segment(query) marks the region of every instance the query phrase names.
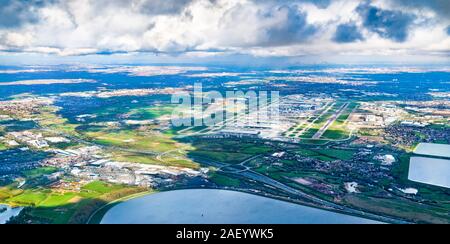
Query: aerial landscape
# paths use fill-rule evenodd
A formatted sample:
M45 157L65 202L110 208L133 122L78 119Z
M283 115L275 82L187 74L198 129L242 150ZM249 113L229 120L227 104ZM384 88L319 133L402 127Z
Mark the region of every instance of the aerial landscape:
M450 224L450 15L450 5L445 1L412 1L390 0L368 1L188 0L184 1L25 1L5 0L0 7L0 224L109 224L132 223L159 224L369 224L380 223L403 224Z

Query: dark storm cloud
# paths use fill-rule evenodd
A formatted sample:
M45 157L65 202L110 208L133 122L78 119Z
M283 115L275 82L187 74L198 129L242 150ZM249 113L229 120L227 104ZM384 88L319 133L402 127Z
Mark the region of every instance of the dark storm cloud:
M282 45L305 41L318 31L316 27L307 23L307 14L299 11L295 7L291 6L281 6L279 7L275 7L275 11L287 11L287 17L286 21L282 24L278 26L273 26L264 31L267 33L267 39L263 45L271 46ZM272 18L272 10L270 10L264 14L264 18Z
M347 43L354 42L359 40L363 40L363 37L357 26L353 23L348 23L344 24L341 24L337 27L333 40L338 43Z
M405 42L408 36L408 32L409 28L413 21L415 17L414 15L405 13L400 11L386 10L381 9L371 5L367 2L366 2L359 5L356 10L358 12L362 19L364 27L368 29L369 31L374 32L384 38L388 38L397 42Z
M14 28L19 27L26 23L34 23L40 20L37 11L48 4L53 3L53 1L35 0L0 0L0 28Z
M223 34L224 43L238 47L270 47L287 45L305 42L309 40L317 31L318 27L307 22L307 14L301 11L294 4L286 5L271 4L275 1L271 1L269 5L267 1L261 1L255 6L252 4L238 4L226 11L219 21L219 28L226 32L231 30L229 35ZM233 31L233 29L247 31L243 33Z
M448 0L391 0L391 2L395 5L393 6L402 7L407 7L419 9L427 9L431 10L435 12L439 15L440 18L449 19L450 19L450 1Z

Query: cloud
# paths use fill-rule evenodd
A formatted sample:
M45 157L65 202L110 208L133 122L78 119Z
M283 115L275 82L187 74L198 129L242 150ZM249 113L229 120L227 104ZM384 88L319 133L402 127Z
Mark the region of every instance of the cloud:
M362 19L364 27L365 27L372 32L378 33L381 37L390 39L399 42L403 42L407 40L409 28L413 21L415 17L414 15L392 10L384 10L380 8L370 5L367 1L358 6L356 10L360 15Z
M303 42L307 40L316 33L317 27L307 23L307 14L298 10L294 7L285 5L285 6L276 7L263 15L267 18L275 17L277 14L281 14L285 16L285 18L281 25L277 26L272 26L264 31L268 32L267 33L267 45L278 45L289 44L299 42Z
M38 10L43 7L53 2L54 1L32 0L0 0L0 28L12 28L19 27L27 23L35 23L39 21Z
M347 43L354 42L359 40L363 40L363 37L357 26L353 23L344 23L346 24L342 24L338 25L335 34L333 38L334 41L340 43Z
M446 31L447 35L449 35L450 37L450 24L448 27L447 25Z
M358 0L205 0L75 0L68 1L58 0L0 0L0 51L9 55L19 53L41 53L59 56L111 55L124 56L136 54L181 57L226 57L244 55L285 57L289 56L374 55L424 54L446 56L450 53L448 29L450 23L444 16L444 10L448 7L447 1L433 0L426 4L421 1L383 0L362 3Z
M257 4L249 3L247 4L239 4L228 10L221 18L219 24L219 29L222 33L220 35L223 40L222 44L232 46L250 47L255 46L276 46L287 45L295 43L300 43L308 40L311 36L315 34L317 27L307 23L307 14L301 11L294 5L275 5Z
M420 10L426 9L431 10L437 14L440 16L438 17L448 20L450 19L450 1L446 0L390 0L389 2L393 5L398 7L405 8L405 7L410 8L414 8Z

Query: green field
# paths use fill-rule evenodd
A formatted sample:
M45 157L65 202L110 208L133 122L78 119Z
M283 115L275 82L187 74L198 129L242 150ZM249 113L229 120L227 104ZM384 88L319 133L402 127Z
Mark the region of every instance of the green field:
M450 220L448 217L448 208L439 207L435 205L428 204L424 206L424 204L414 202L403 199L389 199L365 196L366 195L347 195L344 199L345 203L353 207L362 208L374 213L400 217L411 220L418 223L431 223L450 224Z
M24 211L23 222L30 218L39 223L84 223L90 215L97 209L111 201L141 192L146 191L145 189L114 184L111 184L99 181L95 181L82 186L79 192L75 191L71 191L61 192L50 189L44 188L22 190L18 189L13 186L4 187L0 188L0 203L5 203L14 206L23 206L27 207Z
M328 157L334 158L342 160L349 160L353 157L354 153L354 151L345 150L333 149L322 149L315 152L317 152Z
M25 191L19 195L13 197L6 200L7 203L15 205L16 205L37 206L47 198L47 194L45 192L39 191L27 190Z
M227 176L220 173L215 172L210 175L210 180L217 184L218 185L222 186L239 187L240 185L240 180L233 178Z
M308 145L324 145L328 143L329 142L328 140L324 140L320 139L319 140L315 139L302 139L301 138L300 143Z
M340 160L348 160L352 158L354 154L354 152L349 150L327 149L299 149L295 151L295 152L302 156L315 158L324 161L331 161L339 159Z
M346 131L342 129L342 130L337 129L333 129L330 127L327 131L326 130L322 136L322 138L330 139L335 140L344 139L348 137L349 135L350 134Z
M121 147L129 149L133 149L146 151L163 152L167 151L181 148L186 147L175 141L168 136L157 132L141 132L133 130L102 130L104 131L92 132L87 132L85 133L87 137L97 143L110 146Z
M307 130L299 137L302 138L312 138L319 130L319 128L311 128Z
M61 117L56 114L58 112L58 108L52 106L49 106L41 108L40 112L36 118L39 122L39 125L46 128L53 130L60 133L64 133L73 135L77 134L76 129L79 125L80 124L75 124L69 123L68 119L64 118Z
M81 190L90 191L88 192L105 193L110 192L122 188L122 186L118 185L114 185L110 184L100 181L96 181L89 183L81 188L83 189Z
M170 115L173 113L174 109L177 106L173 105L169 104L170 105L158 105L150 107L145 107L133 109L128 113L132 118L147 119L156 119L162 116Z
M342 112L338 118L333 122L323 134L320 139L339 140L348 138L350 132L346 125L346 121L350 115L353 110L359 105L354 102L350 102L346 109ZM298 137L301 138L311 138L325 125L328 120L343 104L343 102L339 101L334 104L332 108L325 113L319 117L312 118L307 122L311 123L315 118L316 120L303 134ZM295 128L297 132L294 133L290 132L286 133L289 135L293 135L303 128L304 128L308 125L306 124L302 126Z
M198 164L186 158L170 157L163 157L160 161L154 156L136 153L118 152L113 152L113 159L120 162L128 162L146 164L162 165L169 166L174 166L192 168L198 168Z
M252 156L262 154L270 153L274 151L272 147L262 144L253 143L244 141L228 140L195 140L192 144L193 149L189 151L189 156L207 158L216 161L233 164L239 163Z
M30 170L23 172L23 175L28 178L33 178L42 177L40 176L51 174L58 171L58 169L54 167L41 167L39 168L38 168Z
M300 135L299 138L307 138L305 139L311 138L322 128L325 124L329 118L329 117L333 115L340 106L342 106L342 102L338 101L326 112L324 114L318 115L309 119L307 124L306 124L302 127L307 127L309 124L309 128ZM315 123L311 124L310 123L314 122Z
M209 151L197 150L192 152L191 153L190 151L189 156L196 157L200 157L210 159L214 161L216 161L233 164L238 163L239 163L250 157L252 155L242 153L228 152L219 152Z
M78 194L72 192L68 192L68 193L59 194L53 193L49 194L46 198L46 199L41 202L40 202L39 206L42 207L55 207L62 206L66 204Z

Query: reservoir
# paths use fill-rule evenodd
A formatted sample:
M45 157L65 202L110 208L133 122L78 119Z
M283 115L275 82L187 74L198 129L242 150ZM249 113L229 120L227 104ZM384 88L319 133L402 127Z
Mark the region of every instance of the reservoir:
M375 221L367 219L333 212L300 205L246 193L225 190L203 189L192 189L188 190L180 190L164 192L148 195L126 201L113 207L106 213L101 222L103 224L208 224L304 224L308 223L315 224L367 224L380 223Z
M446 144L426 143L419 143L419 145L415 148L414 153L417 154L431 156L443 157L447 157L450 158L450 145Z
M23 208L20 207L14 208L9 207L11 206L0 204L0 224L5 224L11 217L15 217L16 216L20 213Z
M420 157L411 157L410 160L408 179L412 181L439 186L447 188L450 188L450 160L434 158Z

